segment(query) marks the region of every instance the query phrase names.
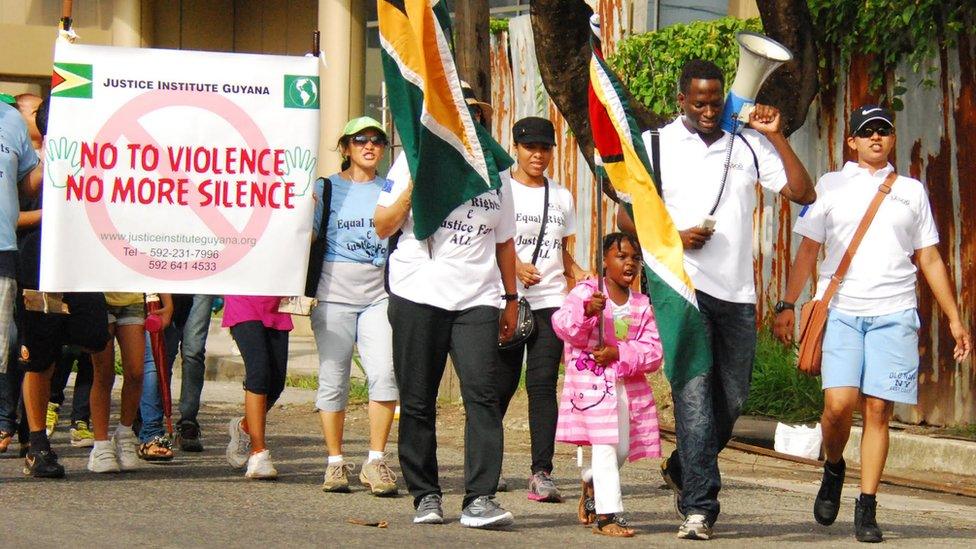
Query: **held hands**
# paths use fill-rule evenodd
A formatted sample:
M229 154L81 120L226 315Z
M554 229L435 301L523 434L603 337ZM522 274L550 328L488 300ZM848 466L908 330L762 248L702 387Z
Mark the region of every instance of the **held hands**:
M795 311L791 309L786 309L776 315L774 320L773 331L776 338L784 345L788 345L792 344L794 336Z
M606 301L605 295L599 292L595 292L585 304L585 316L592 317L601 314L605 307Z
M541 281L541 276L539 270L531 263L522 262L516 259L516 273L517 277L523 284L527 288L537 284Z
M596 363L602 366L606 366L618 360L619 358L619 352L616 345L605 345L596 349L591 353Z
M499 342L505 342L512 338L514 334L518 318L518 301L506 301L504 309L499 318Z
M782 121L779 109L773 106L756 104L750 114L749 119L749 126L764 135L779 133L781 130Z
M954 349L953 356L957 363L960 363L968 357L972 348L970 337L967 329L960 321L950 322L950 331L956 343Z
M714 233L714 229L707 229L700 227L692 227L679 232L684 249L701 249L710 239Z

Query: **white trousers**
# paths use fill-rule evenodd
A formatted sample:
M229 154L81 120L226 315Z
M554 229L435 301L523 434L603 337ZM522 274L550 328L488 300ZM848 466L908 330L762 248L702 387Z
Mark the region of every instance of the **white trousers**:
M628 397L623 383L618 383L616 387L617 395L618 445L600 444L592 444L591 468L584 471L582 475L584 480L592 479L594 486L596 514L607 514L623 512L623 507L619 472L619 468L623 466L629 454L629 433L630 427Z

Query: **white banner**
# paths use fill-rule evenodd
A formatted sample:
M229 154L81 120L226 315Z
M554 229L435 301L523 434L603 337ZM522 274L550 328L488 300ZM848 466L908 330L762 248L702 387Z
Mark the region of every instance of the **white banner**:
M122 291L259 295L300 295L304 290L313 208L312 186L317 158L319 107L318 59L311 58L57 44L46 147L40 289L47 291Z

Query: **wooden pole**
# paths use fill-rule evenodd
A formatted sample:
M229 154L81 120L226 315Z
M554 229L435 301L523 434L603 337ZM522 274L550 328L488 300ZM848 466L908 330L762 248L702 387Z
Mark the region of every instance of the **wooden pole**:
M455 3L454 26L455 58L459 76L468 83L479 100L490 103L491 93L490 55L489 40L489 0L467 0Z
M597 221L597 242L595 248L595 263L598 280L598 291L605 296L604 277L603 252L602 248L604 235L604 217L602 196L603 192L603 176L596 176L595 194ZM604 346L605 330L605 323L601 312L598 327L598 347Z
M73 0L62 0L61 15L60 23L62 30L66 31L70 30L72 23Z

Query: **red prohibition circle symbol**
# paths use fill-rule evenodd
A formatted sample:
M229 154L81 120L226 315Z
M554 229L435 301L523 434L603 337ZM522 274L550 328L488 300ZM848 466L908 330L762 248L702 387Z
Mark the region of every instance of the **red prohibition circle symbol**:
M212 276L233 266L246 256L264 233L269 223L272 212L272 208L254 208L244 227L240 231L216 208L199 205L199 191L195 185L190 185L188 207L216 237L225 237L225 243L216 249L220 257L213 259L180 258L191 266L186 270L162 269L150 269L150 261L158 261L143 250L135 255L127 255L124 248L135 245L125 240L99 239L102 243L122 264L143 275L153 278L169 280L194 280ZM251 117L239 106L221 95L189 92L152 91L139 95L122 106L106 122L96 136L95 141L102 144L109 143L118 146L118 141L124 137L131 143L156 146L162 156L163 148L142 124L141 119L152 112L172 107L192 107L211 113L223 119L235 129L249 148L259 150L268 148L266 137ZM106 200L86 203L86 213L96 235L121 233L108 211ZM194 183L200 183L188 175L171 169L161 160L156 172L161 176L176 179L185 178ZM96 176L102 179L107 189L109 185L104 176L104 169L98 166L85 167L86 176ZM213 270L196 270L192 266L205 263L216 264ZM190 228L177 225L172 230L177 233Z

